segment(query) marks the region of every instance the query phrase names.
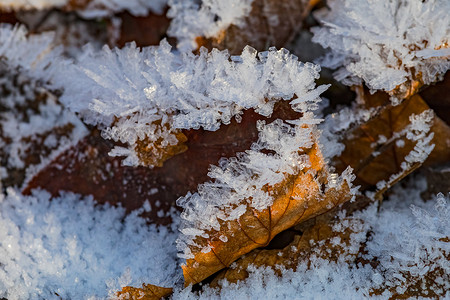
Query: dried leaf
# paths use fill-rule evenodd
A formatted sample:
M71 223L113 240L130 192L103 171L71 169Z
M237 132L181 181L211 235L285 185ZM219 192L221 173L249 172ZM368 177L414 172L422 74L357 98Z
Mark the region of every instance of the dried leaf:
M167 296L171 294L173 290L172 288L161 287L149 284L143 284L141 288L137 288L128 286L123 288L122 291L117 292L118 299L128 299L133 300L137 299L146 300L158 300Z
M139 48L152 45L158 45L161 40L165 37L167 29L171 21L164 15L159 15L152 13L144 17L136 17L127 12L121 14L118 16L121 20L120 31L120 36L117 42L118 47L122 47L129 42L135 42Z
M217 48L220 49L228 49L231 54L240 54L245 45L249 45L260 51L266 50L270 45L279 48L283 47L292 40L301 28L303 19L308 15L310 11L319 1L315 0L255 0L252 4L252 9L249 16L244 19L241 26L232 25L212 38L198 37L196 41L199 47L203 46L209 49Z
M429 143L435 145L433 150L427 159L426 164L433 164L447 161L450 157L450 128L445 123L432 113L427 105L420 96L416 95L404 101L398 106L390 105L386 94L380 93L369 95L363 92L364 105L368 108L376 107L377 110L369 120L358 126L349 130L346 134L343 141L345 149L337 159L336 165L340 170L350 165L354 170L357 179L355 183L365 188L372 187L383 181L387 182L386 189L421 165L421 162L413 163L405 167L405 159L415 148L418 142L407 138L408 126L411 127L411 118L429 112L432 118L430 131L423 134L429 137L431 133L435 136Z
M321 154L318 145L314 144L310 149L298 149L308 156L311 166L294 175L287 175L285 180L274 186L267 186L266 190L273 196L273 204L268 208L259 211L250 207L248 203L244 201L247 205L245 213L239 219L230 221L220 221L220 230L212 229L206 232L207 238L200 236L195 237L194 242L195 246L190 245L189 249L194 258L188 258L182 267L186 285L197 283L218 271L229 266L238 258L254 249L268 245L275 235L301 222L325 212L336 206L345 202L351 198L350 187L346 180L336 187L324 188L328 180L328 174ZM205 253L204 248L211 249Z
M44 168L29 181L23 191L26 195L36 188L44 188L54 195L58 195L60 190L72 191L84 195L93 195L95 200L100 203L120 204L129 211L141 208L147 199L151 205L152 210L143 214L155 222L165 224L171 221L167 214L174 208L176 199L196 190L198 184L208 180L208 169L211 164L217 164L220 158L234 156L238 153L250 148L251 144L257 139L258 133L256 126L257 120L264 119L269 121L277 118L288 119L297 119L299 114L290 109L290 105L280 102L275 105L272 117L267 119L251 110L245 111L239 124L234 118L229 125L223 125L218 131L195 130L185 131L187 151L174 156L165 162L163 166L154 168L121 166L121 158L115 158L108 155L113 147L112 142L103 139L98 132L94 131L75 146L67 150L57 157Z
M226 279L230 284L247 278L249 274L247 270L249 265L257 267L271 267L280 277L282 274L282 269L292 269L295 271L300 262L308 262L312 255L331 261L337 261L339 257L345 253L347 261L355 261L358 253L351 253L348 247L350 244L350 236L355 232L347 226L342 232L333 230L333 225L337 222L344 222L346 219L336 219L334 210L307 221L295 227L297 233L294 237L291 243L282 249L256 249L238 260L229 268L220 272L213 280L210 284L211 287L220 287L222 280ZM352 220L355 229L357 223L362 226L362 221L358 220ZM338 239L340 243L332 243L333 239Z

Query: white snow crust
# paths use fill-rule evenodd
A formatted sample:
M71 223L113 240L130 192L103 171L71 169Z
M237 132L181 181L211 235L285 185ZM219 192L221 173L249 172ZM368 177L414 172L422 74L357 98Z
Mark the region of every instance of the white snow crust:
M139 286L143 283L150 283L162 285L172 285L181 274L177 275L176 250L175 242L176 234L169 228L146 224L146 220L138 216L140 210L125 216L125 209L102 205L96 205L92 197L83 198L77 194L64 193L54 199L45 191L34 191L32 196L23 196L17 190L9 189L7 195L0 195L0 298L5 297L10 300L23 299L106 299L125 285Z

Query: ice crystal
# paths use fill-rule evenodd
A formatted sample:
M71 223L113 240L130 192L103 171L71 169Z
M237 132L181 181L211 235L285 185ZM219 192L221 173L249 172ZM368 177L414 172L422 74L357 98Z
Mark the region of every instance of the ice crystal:
M450 67L448 43L450 34L450 19L447 14L450 9L450 2L445 0L384 0L380 1L362 0L332 0L327 2L328 7L321 10L316 15L323 26L312 28L314 34L313 41L319 43L324 47L329 47L332 51L322 60L323 66L340 69L334 74L336 78L349 85L358 84L363 80L371 90L392 91L400 86L399 92L404 94L407 82L417 81L428 84L440 79Z
M139 49L133 44L121 49L110 49L105 46L101 52L90 50L74 64L63 70L64 74L55 79L55 84L65 90L60 100L73 111L81 114L86 122L103 128L103 137L128 144L129 148L116 148L113 153L120 155L128 155L127 164L138 164L137 158L134 152L136 142L145 139L153 143L161 139L165 145L173 145L177 142L176 131L182 129L197 129L201 127L207 130L217 130L221 124L229 124L232 118L240 115L243 110L251 108L263 116L270 116L275 102L279 100L292 100L292 107L298 111L303 112L307 110L305 102L311 105L318 101L318 96L326 87L322 86L315 90L314 80L318 77L319 67L310 63L303 64L286 50L271 49L265 52L258 53L252 48L246 47L241 56L231 56L225 51L214 50L209 53L203 48L199 55L174 53L167 42L163 41L160 46Z
M178 39L178 48L183 51L189 51L197 48L195 37L213 37L233 24L239 26L244 17L248 16L251 10L251 5L254 0L231 0L227 1L211 0L169 0L169 6L168 17L173 18L169 28L168 33Z

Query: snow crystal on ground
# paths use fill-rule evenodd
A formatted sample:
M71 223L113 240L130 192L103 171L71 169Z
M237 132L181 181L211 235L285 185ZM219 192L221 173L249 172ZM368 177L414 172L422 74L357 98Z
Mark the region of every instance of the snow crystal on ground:
M19 299L84 299L105 298L126 285L140 286L144 282L170 287L181 274L177 274L175 235L171 229L149 225L135 213L125 216L125 209L112 207L108 205L95 205L92 197L82 198L76 194L66 193L52 199L46 191L34 191L33 196L24 196L10 188L7 196L0 195L0 298L5 297L10 300Z
M168 17L172 19L171 24L168 30L169 35L177 38L178 42L177 48L184 52L192 51L198 47L195 41L196 37L206 37L208 38L216 36L219 32L226 29L233 24L239 26L245 17L250 14L253 0L229 0L225 1L209 0L204 0L200 1L194 0L169 0L169 6Z
M355 213L352 218L363 221L364 235L369 232L371 237L366 242L367 253L361 254L363 259L379 261L375 268L369 264L349 264L345 253L335 262L313 256L308 259L312 267L301 261L296 271L284 270L281 278L269 268L249 267L250 277L235 284L224 283L221 290L204 287L200 293L192 292L190 288L176 290L173 299L358 299L370 297L377 299L389 299L394 293L403 294L407 285L417 282L424 290L428 289L446 297L450 297L450 264L448 257L450 246L448 239L450 235L450 207L448 198L441 194L437 195L434 201L423 202L419 194L425 189L426 183L422 177L403 188L396 186L388 200L384 202L379 213L377 209L378 203L373 204L363 211ZM435 276L425 287L421 280L429 276ZM346 225L338 223L334 230L341 231ZM351 238L356 242L360 242L361 233ZM377 295L372 294L375 289L383 291ZM347 226L354 226L349 221ZM393 287L393 291L386 290Z
M341 67L335 74L336 78L349 85L358 84L363 80L371 90L393 91L397 86L409 81L418 80L428 84L440 79L450 67L448 44L450 33L450 19L448 15L450 8L450 1L444 0L398 0L390 1L382 0L378 1L362 0L331 0L326 2L328 7L318 11L315 15L323 26L313 28L313 41L331 49L331 53L322 60L322 66L333 68Z

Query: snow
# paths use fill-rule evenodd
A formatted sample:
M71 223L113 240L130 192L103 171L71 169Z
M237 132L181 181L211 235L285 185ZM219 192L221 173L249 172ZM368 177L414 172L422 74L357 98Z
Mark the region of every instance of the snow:
M391 287L402 295L408 284L418 283L422 290L432 291L446 298L450 297L450 264L448 258L450 243L445 241L450 235L450 215L449 198L439 193L433 201L424 202L420 197L420 193L427 188L424 177L416 177L405 187L395 186L393 193L383 203L378 213L378 203L371 204L367 209L355 213L350 217L340 214L342 219L336 222L334 228L335 232L342 232L347 228L352 228L355 233L351 235L350 244L336 261L320 258L320 251L298 265L296 271L283 269L280 265L282 276L276 275L272 269L252 266L248 268L250 275L248 279L234 283L223 282L220 290L204 286L200 292L193 292L190 287L183 289L177 288L172 299L339 299L360 299L364 298L389 299L393 292L385 290ZM367 253L359 253L365 260L378 260L378 265L374 268L369 264L354 263L354 253L358 253L360 246L365 240ZM371 293L378 288L383 291L378 296ZM423 283L427 276L431 278L423 288ZM371 238L367 239L369 231Z
M296 97L291 104L294 109L300 112L308 110L307 106L319 102L319 95L327 86L321 86L316 89L314 81L319 77L320 67L309 63L301 63L285 49L277 50L273 48L259 53L251 47L246 47L240 56L230 56L227 51L214 50L209 52L202 48L199 55L172 52L169 44L164 39L160 45L141 49L132 44L121 49L111 49L105 46L100 53L87 47L84 55L75 62L61 69L61 74L53 79L55 86L63 89L61 102L72 111L80 114L88 124L98 125L102 130L103 137L128 144L128 148L118 147L111 153L115 155L126 155L125 164L130 165L140 164L134 150L137 141L145 139L152 143L162 138L163 145L174 145L179 142L175 136L179 129L203 129L215 131L223 124L229 124L233 117L239 118L243 110L251 108L263 116L270 116L275 102L281 100L290 100Z
M174 229L152 225L147 225L146 220L138 216L144 209L126 215L124 208L105 205L96 205L92 197L84 197L69 193L63 193L58 197L52 199L47 192L35 190L31 196L24 196L14 189L8 189L8 196L0 195L0 298L5 297L10 300L20 299L105 299L125 285L140 286L143 282L170 286L182 275L177 273L175 237Z
M398 85L403 85L409 81L420 80L427 84L440 80L450 67L448 47L450 32L450 20L447 15L450 10L450 2L445 0L395 0L391 1L349 0L332 0L327 2L328 7L317 12L316 17L323 26L311 28L314 35L313 40L326 48L330 48L330 52L320 61L323 66L333 68L339 68L335 75L336 79L348 85L360 84L363 80L371 90L393 91Z
M230 0L226 1L214 0L169 0L169 9L167 16L172 19L171 24L168 30L169 35L177 38L178 43L177 48L181 51L185 52L194 50L198 48L194 38L201 37L214 37L233 24L238 26L242 25L244 18L250 14L252 6L253 0Z

